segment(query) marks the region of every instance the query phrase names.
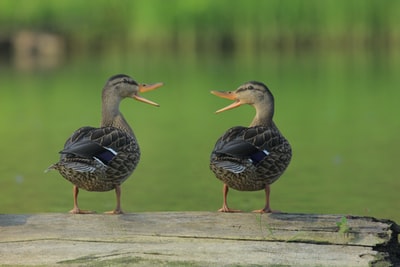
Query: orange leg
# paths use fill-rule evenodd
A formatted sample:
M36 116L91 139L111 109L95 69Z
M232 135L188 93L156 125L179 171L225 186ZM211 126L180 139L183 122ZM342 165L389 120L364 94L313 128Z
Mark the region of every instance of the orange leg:
M91 214L96 212L85 210L80 210L78 206L78 200L77 200L79 192L79 188L78 187L74 185L73 190L73 197L74 205L73 209L68 213L77 214Z
M265 213L278 213L281 211L273 211L270 207L270 185L266 185L265 190L266 199L266 203L264 208L259 210L255 210L252 212Z
M120 197L121 199L121 187L120 185L116 185L115 189L116 195L116 200L117 204L116 208L112 211L106 212L108 214L122 214L124 213L121 208Z
M222 208L221 208L217 211L222 212L240 212L240 210L234 210L229 208L227 202L227 197L229 189L228 185L224 184L223 187L223 204Z

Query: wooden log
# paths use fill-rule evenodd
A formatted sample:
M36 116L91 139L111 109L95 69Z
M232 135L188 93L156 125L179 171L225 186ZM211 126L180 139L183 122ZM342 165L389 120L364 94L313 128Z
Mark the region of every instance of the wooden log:
M227 266L231 265L328 266L397 266L400 262L400 255L398 237L400 229L396 223L388 220L379 220L374 218L336 215L290 214L221 213L213 212L150 212L119 215L94 214L90 215L55 214L15 215L0 215L0 264L11 265L53 265L57 264L102 266L109 265L127 265L131 266L156 265Z

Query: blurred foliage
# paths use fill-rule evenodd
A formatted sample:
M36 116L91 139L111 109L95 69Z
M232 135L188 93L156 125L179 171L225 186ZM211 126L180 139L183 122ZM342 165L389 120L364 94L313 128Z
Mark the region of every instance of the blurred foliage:
M86 1L74 0L63 1L43 0L2 0L0 4L0 37L21 30L49 31L66 36L69 42L84 47L103 47L112 43L123 45L160 46L181 49L201 50L205 49L252 50L256 49L310 47L320 46L325 47L355 47L375 45L395 45L400 43L399 23L400 1L394 0L310 0L306 1L298 0L285 1L277 0L260 1L256 0L237 1L227 0L214 1L210 0L152 0L142 1L120 0L116 1L106 0L90 0Z

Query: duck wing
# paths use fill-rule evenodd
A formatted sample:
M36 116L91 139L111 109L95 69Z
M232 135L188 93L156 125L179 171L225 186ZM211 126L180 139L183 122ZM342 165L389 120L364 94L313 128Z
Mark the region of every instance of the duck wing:
M237 126L230 129L218 140L212 153L211 158L212 164L235 173L239 173L244 171L249 163L257 167L260 164L269 156L273 156L279 152L281 145L287 142L275 127L266 127L262 126L246 127Z
M124 132L114 127L104 127L100 128L88 127L82 127L75 132L66 142L63 149L60 153L62 157L88 159L94 160L107 167L113 159L120 153L133 153L132 143L134 142L133 138Z
M79 135L79 137L73 136L66 144L64 148L59 154L63 154L87 159L95 159L100 163L106 165L117 155L117 152L112 148L104 145L97 141L91 139L92 135L89 134L92 131L97 131L93 128L91 129L87 129L88 135ZM101 131L105 134L107 134L107 131Z
M250 127L250 128L238 126L230 129L218 140L212 153L218 156L225 155L231 156L235 158L246 159L250 159L254 157L257 160L259 152L263 152L264 154L268 154L269 147L268 142L271 138L271 134L267 127Z

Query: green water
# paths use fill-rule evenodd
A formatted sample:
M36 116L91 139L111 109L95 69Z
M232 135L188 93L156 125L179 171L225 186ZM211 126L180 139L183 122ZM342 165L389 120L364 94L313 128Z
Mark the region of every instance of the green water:
M231 126L249 124L255 111L246 106L216 115L214 111L229 104L228 100L218 98L210 94L209 90L232 90L247 80L258 80L267 84L276 98L275 122L293 146L293 160L286 173L272 186L271 208L287 212L314 213L335 213L372 216L400 221L398 209L400 183L397 164L399 145L400 122L398 116L400 55L362 51L350 53L309 51L301 53L272 53L241 56L190 55L162 53L145 55L131 54L73 58L50 70L21 71L11 66L0 66L0 120L1 126L0 213L66 212L72 208L72 185L55 172L43 173L47 167L58 160L58 153L67 137L76 129L85 125L98 125L100 118L100 92L108 77L117 73L127 73L140 82L164 82L165 86L144 96L160 104L158 108L129 99L122 102L121 109L134 130L142 148L142 159L134 174L122 185L122 208L127 212L197 210L216 211L222 204L222 185L208 168L209 155L217 138ZM101 212L115 208L115 192L97 193L81 191L79 199L81 208ZM231 190L229 196L230 207L249 211L264 206L264 192L239 192Z

